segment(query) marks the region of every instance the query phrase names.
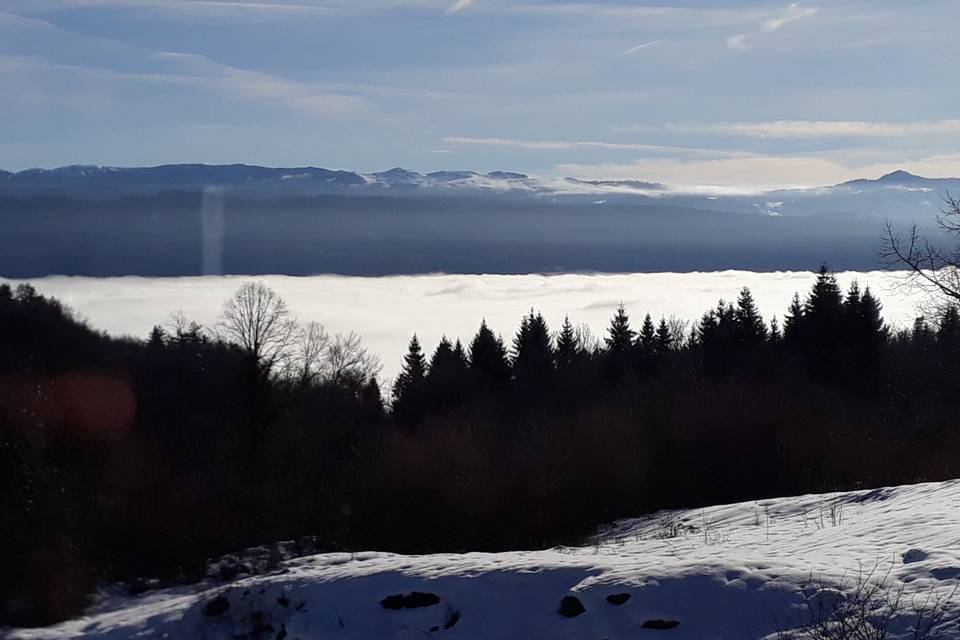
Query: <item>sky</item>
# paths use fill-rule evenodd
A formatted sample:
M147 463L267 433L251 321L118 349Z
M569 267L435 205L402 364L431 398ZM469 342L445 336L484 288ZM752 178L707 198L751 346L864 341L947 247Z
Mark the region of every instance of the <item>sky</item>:
M8 170L78 164L137 166L184 162L232 163L339 168L368 172L400 166L424 172L443 169L510 170L543 176L647 180L687 186L708 185L754 188L831 184L858 177L875 177L898 168L934 177L960 176L960 85L955 80L960 41L952 27L960 13L960 0L799 2L684 0L668 3L501 0L0 0L0 168Z
M776 316L781 323L795 291L805 298L816 278L812 272L775 272L721 271L705 273L467 275L445 274L369 278L333 275L302 277L271 275L252 278L269 286L288 302L291 313L301 322L319 321L330 334L357 332L367 347L383 361L381 381L391 381L399 370L409 339L415 332L429 356L443 336L469 343L483 317L494 331L501 334L508 346L523 316L533 308L542 313L553 331L558 329L567 315L575 325L586 325L594 336L602 339L618 304L624 304L636 328L648 311L658 322L661 317L695 321L722 298L734 302L743 286L749 287L766 321ZM207 327L215 327L225 301L245 282L252 280L249 276L213 276L174 278L97 278L54 276L30 281L40 293L60 299L94 327L110 333L145 338L154 324L166 325L175 311ZM909 327L923 305L923 294L902 288L902 273L887 271L838 273L838 281L845 292L853 280L870 289L881 299L884 319L895 327ZM1 278L0 282L19 283Z

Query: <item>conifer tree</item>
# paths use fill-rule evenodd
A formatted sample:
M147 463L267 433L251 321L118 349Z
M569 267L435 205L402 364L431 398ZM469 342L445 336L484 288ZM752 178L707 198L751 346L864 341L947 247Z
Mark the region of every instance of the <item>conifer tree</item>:
M167 339L166 333L160 325L155 325L150 332L147 343L152 348L158 349L164 347Z
M644 318L644 320L637 338L637 344L643 352L650 354L655 351L656 341L656 330L652 320L651 316L648 312Z
M833 273L823 264L804 306L803 329L800 339L800 348L810 372L817 380L837 384L862 384L862 377L859 372L866 368L865 360L856 355L856 347L851 353L851 342L843 296ZM852 366L856 371L849 371Z
M466 369L466 363L460 359L455 351L453 346L445 335L440 341L431 358L428 370L427 378L435 380L452 377L464 372Z
M874 297L868 286L863 293L860 302L860 313L859 315L861 332L869 344L876 346L886 341L889 336L889 330L883 321L881 313L882 307L878 299Z
M404 357L402 368L395 381L393 389L393 393L395 400L403 402L404 397L421 386L426 376L426 363L418 337L414 334L409 343L408 352Z
M510 371L505 347L501 338L495 336L483 319L477 333L470 344L470 369L478 373L485 379L496 382L508 381Z
M785 341L795 343L799 341L802 323L804 318L804 310L800 300L799 294L795 293L784 319L784 325L783 336Z
M460 339L458 338L455 343L454 348L454 355L458 362L458 366L462 368L465 372L469 367L469 360L464 347Z
M937 337L938 342L943 345L955 347L960 346L960 312L956 305L948 305L941 315Z
M829 327L835 330L843 308L843 298L835 276L824 263L820 268L816 281L809 295L804 308L804 316L809 317L815 328L824 328Z
M778 343L782 341L783 337L780 329L780 325L778 321L776 316L773 316L771 320L770 325L769 339L771 343Z
M844 310L849 314L855 315L860 313L861 294L858 281L854 280L851 284L844 302Z
M734 318L737 341L743 344L754 344L765 341L767 337L767 330L763 320L757 308L755 301L749 288L744 287L739 294Z
M540 313L535 314L532 308L529 315L522 319L520 328L513 342L514 355L513 362L514 375L519 379L537 380L553 371L554 357L548 326Z
M624 354L630 351L634 343L636 332L632 330L630 326L629 317L622 302L618 307L608 330L608 335L605 339L605 343L609 352L614 353Z
M566 370L573 366L582 354L582 346L577 336L574 328L567 315L565 316L564 321L556 341L556 363L558 370Z
M662 317L656 331L656 351L659 353L666 353L672 349L674 339L665 318Z

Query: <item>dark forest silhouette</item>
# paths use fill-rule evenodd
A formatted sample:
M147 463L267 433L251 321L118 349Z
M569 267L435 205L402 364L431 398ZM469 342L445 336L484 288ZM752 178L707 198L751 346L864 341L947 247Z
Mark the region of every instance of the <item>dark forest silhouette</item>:
M66 307L26 286L0 286L0 480L0 551L7 578L0 583L0 624L44 624L75 613L96 584L156 577L185 582L202 576L210 557L265 542L314 534L329 550L371 548L408 552L534 548L576 541L603 522L662 508L695 506L783 495L942 479L960 475L960 315L954 305L895 333L882 323L880 301L866 288L841 291L829 270L822 268L809 294L796 297L781 321L764 321L749 290L709 310L692 326L647 315L638 322L621 306L598 339L566 318L555 332L533 308L509 341L483 322L468 344L444 339L430 351L414 335L385 409L373 360L354 335L328 337L318 325L296 325L271 290L251 282L228 303L218 332L179 319L166 329L156 327L145 341L111 338L74 319Z

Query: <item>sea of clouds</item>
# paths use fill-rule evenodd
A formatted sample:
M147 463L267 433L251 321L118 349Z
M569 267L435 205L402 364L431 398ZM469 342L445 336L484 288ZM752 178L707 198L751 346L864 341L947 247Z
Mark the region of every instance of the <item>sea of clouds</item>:
M167 324L173 312L182 311L186 318L210 327L216 323L224 301L245 281L258 280L273 288L286 300L292 313L301 321L320 321L330 333L356 331L383 362L383 380L390 380L397 372L410 337L415 331L429 355L443 335L468 342L482 318L509 343L522 317L532 308L543 313L552 328L557 329L567 314L575 324L586 323L597 336L602 335L617 304L624 303L637 327L648 310L657 320L662 316L696 320L720 299L734 300L742 286L750 287L765 318L782 317L795 291L804 297L816 278L811 272L770 272L724 271L704 273L517 275L435 275L372 277L325 275L305 277L279 276L216 276L169 278L121 277L117 278L47 277L30 281L40 293L58 298L93 326L115 335L146 336L152 326ZM863 286L870 286L883 302L885 320L899 327L911 323L921 299L895 287L903 276L894 272L839 273L838 279L844 291L855 278Z

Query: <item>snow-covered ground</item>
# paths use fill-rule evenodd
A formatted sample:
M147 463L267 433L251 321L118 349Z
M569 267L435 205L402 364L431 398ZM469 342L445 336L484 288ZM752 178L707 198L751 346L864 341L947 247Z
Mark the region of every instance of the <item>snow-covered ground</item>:
M105 597L86 616L48 629L10 631L10 638L193 638L348 639L447 638L453 639L668 638L689 640L775 638L774 629L804 620L803 595L837 603L836 588L850 597L862 580L885 581L884 600L900 593L901 618L889 638L911 638L910 621L917 609L940 602L939 638L960 637L960 480L848 493L793 497L658 514L619 522L604 529L589 546L532 552L482 553L406 556L385 553L323 554L285 561L274 571L225 583L158 591L135 597ZM586 611L568 618L558 611L565 596L574 596ZM424 607L389 609L382 603L389 595L430 594L386 603ZM606 601L613 594L630 594L628 601L618 605ZM883 609L866 613L879 620Z

